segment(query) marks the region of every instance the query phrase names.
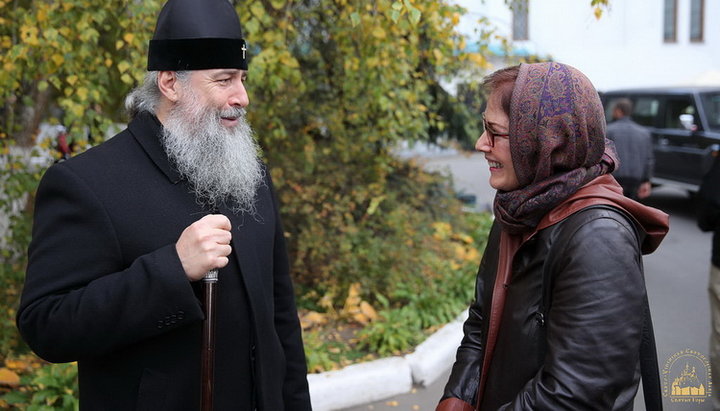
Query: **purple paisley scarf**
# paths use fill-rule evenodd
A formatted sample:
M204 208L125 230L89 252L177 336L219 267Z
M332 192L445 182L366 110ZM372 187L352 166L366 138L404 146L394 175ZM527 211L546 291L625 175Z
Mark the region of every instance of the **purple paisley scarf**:
M535 228L544 215L583 186L598 176L612 172L618 162L612 142L606 139L606 127L603 107L594 87L584 74L572 67L554 62L548 63L522 64L512 93L509 117L510 150L514 168L520 185L518 189L506 192L498 191L494 203L495 215L507 233L519 234Z

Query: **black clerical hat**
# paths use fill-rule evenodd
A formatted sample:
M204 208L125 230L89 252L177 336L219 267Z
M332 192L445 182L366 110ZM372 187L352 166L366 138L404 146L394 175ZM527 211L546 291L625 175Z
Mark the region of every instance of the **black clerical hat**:
M237 13L228 0L169 0L163 7L159 15L155 31L149 46L147 70L152 71L166 71L197 70L221 68L233 68L247 70L246 45Z

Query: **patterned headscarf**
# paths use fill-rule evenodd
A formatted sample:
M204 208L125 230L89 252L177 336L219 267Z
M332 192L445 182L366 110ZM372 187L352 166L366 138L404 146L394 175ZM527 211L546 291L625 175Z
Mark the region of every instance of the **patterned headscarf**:
M511 234L519 234L535 228L544 215L587 183L599 176L613 171L618 162L613 143L606 139L606 126L603 108L598 94L590 81L578 69L558 63L521 64L511 97L509 119L510 150L514 168L520 185L518 189L511 191L497 191L494 206L495 214L506 231Z

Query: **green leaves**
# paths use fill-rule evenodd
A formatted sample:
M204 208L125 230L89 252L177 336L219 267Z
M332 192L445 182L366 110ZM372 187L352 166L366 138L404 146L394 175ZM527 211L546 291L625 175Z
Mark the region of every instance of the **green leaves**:
M422 14L420 10L412 5L409 0L403 0L403 4L408 12L410 21L414 24L418 23Z
M52 108L63 112L57 120L68 127L71 139L83 139L87 135L104 136L103 127L114 121L124 121L124 114L121 108L124 96L140 77L144 67L147 40L152 33L155 17L160 5L160 0L139 2L86 0L69 0L61 2L39 1L3 2L2 9L5 24L0 26L0 93L0 99L13 114L0 120L0 132L13 136L33 133L45 116L33 117L31 122L23 121L27 116L23 114L29 110L41 110L41 114ZM13 96L32 96L29 103L13 100ZM94 110L88 110L90 106L103 107L101 116ZM22 145L31 143L22 137L16 137Z
M354 12L350 13L350 16L353 28L359 25L361 20L360 16L358 12Z
M417 25L420 20L422 13L419 9L415 7L407 0L400 1L396 1L392 4L390 12L390 17L393 22L397 23L402 15L407 12L409 21L414 25Z
M0 401L4 401L7 405L11 405L20 409L32 411L51 411L55 410L72 411L77 411L79 408L77 374L77 367L75 363L66 364L47 364L22 377L21 384L19 388L0 397Z
M250 63L250 116L271 166L280 200L300 306L339 312L350 284L362 283L363 296L373 307L382 294L391 301L385 311L388 322L371 323L361 348L384 353L403 349L422 338L424 326L448 319L448 313L466 304L477 262L455 257L458 245L432 238L432 224L438 220L455 221L462 214L444 179L423 173L418 167L393 159L389 149L401 141L428 140L431 130L442 128L447 120L437 113L438 104L453 104L439 100L433 89L441 77L451 77L467 64L475 64L464 57L455 55L461 40L452 33L457 20L457 7L434 1L379 0L375 2L321 0L314 3L288 3L281 14L260 0L244 4L251 17L245 24L247 40L257 49ZM399 284L412 283L415 294L433 293L413 307L428 310L399 329L393 320L407 314L394 312L409 301L398 290ZM455 298L423 285L435 278L443 279L457 271L462 273L466 289ZM325 368L340 358L312 352L308 353L311 369ZM316 350L327 350L329 342L313 331L306 332ZM451 304L431 304L441 295L456 302ZM287 64L286 52L298 65Z

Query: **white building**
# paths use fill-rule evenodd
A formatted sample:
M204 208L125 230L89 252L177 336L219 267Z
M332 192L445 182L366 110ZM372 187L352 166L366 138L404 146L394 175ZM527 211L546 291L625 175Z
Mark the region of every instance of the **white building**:
M473 33L479 19L486 18L497 27L497 33L512 38L515 49L550 58L574 66L586 74L600 91L630 87L704 84L720 86L720 0L612 0L600 19L596 19L589 0L511 0L507 3L516 4L514 13L503 0L455 0L469 12L461 21L460 31L467 34L471 40L478 37Z

